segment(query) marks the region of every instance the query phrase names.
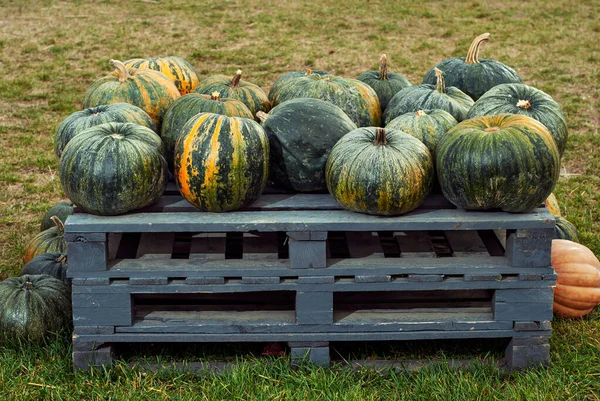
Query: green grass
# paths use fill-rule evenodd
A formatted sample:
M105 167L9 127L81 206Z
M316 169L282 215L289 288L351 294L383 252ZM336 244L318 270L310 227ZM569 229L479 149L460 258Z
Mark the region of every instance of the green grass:
M62 119L79 108L88 85L109 71L108 60L177 55L189 60L201 76L218 73L231 75L241 67L245 79L266 89L284 72L311 67L351 78L377 67L380 53L388 54L390 71L402 73L413 83L419 83L426 72L445 57L464 56L472 37L490 31L492 39L483 46L481 57L498 59L514 68L526 83L548 92L567 112L570 140L562 162L565 173L554 190L565 216L577 226L583 243L600 256L600 144L598 128L600 124L600 49L597 44L600 38L600 3L592 1L502 1L415 2L374 0L322 1L255 2L226 0L219 2L181 0L84 2L47 0L13 2L0 0L3 33L0 43L0 183L0 279L18 274L26 242L36 234L43 211L62 198L51 136ZM45 346L5 346L0 348L0 395L9 400L179 399L184 400L325 400L334 399L357 400L597 400L600 389L600 313L596 311L582 320L554 320L550 366L508 375L485 362L461 371L438 365L413 372L334 369L329 371L307 366L293 371L283 358L265 360L241 351L245 361L222 375L142 371L120 364L105 372L72 374L69 340L57 340ZM437 343L364 350L368 356L383 354L414 358L496 357L502 349Z

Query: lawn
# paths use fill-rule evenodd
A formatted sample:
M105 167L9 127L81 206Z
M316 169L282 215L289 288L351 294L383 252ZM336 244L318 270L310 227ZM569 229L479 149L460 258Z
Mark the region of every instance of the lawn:
M250 1L228 0L217 2L181 0L79 1L0 1L0 147L5 150L0 154L0 280L19 273L26 243L39 229L40 216L53 204L63 198L51 134L65 117L81 108L81 100L89 84L110 71L108 60L177 55L189 61L201 77L217 73L231 75L242 68L245 79L267 90L281 73L312 67L350 78L377 68L380 54L388 54L390 71L401 73L416 85L433 65L447 57L464 56L473 37L490 31L491 39L483 45L481 57L497 59L514 68L527 84L545 91L561 104L567 116L570 140L562 161L562 174L555 191L564 215L578 227L582 242L600 256L600 132L600 1L472 1L410 3L406 1L348 0L342 3L329 0ZM0 346L0 395L5 399L32 400L160 399L203 400L420 400L600 400L600 313L598 309L585 318L574 320L554 319L551 343L551 365L509 375L484 362L463 370L451 369L442 364L414 371L328 370L305 366L293 371L283 358L267 359L244 356L244 362L220 375L198 375L173 371L147 372L120 364L105 372L72 374L69 340L57 340L40 347L10 345ZM466 346L437 349L431 346L425 351L402 349L408 358L425 357L485 356L485 350L475 354Z

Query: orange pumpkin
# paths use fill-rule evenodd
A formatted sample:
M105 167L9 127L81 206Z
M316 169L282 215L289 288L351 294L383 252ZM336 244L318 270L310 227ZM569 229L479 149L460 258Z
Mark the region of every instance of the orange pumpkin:
M558 316L571 318L584 316L591 312L595 306L600 303L600 262L590 249L581 244L567 240L555 239L552 243L551 257L553 266L558 276L554 294L553 310Z

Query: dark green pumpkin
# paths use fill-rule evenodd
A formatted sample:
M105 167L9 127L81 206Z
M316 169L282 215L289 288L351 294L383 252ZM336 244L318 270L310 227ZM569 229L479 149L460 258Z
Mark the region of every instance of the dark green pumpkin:
M104 104L129 103L141 108L150 116L155 125L159 129L164 114L170 105L181 96L177 88L170 78L158 71L147 69L126 68L124 64L117 60L110 60L110 65L116 69L106 76L95 81L84 95L83 108L89 108Z
M382 111L384 111L393 96L402 89L411 85L407 78L402 75L388 71L387 60L387 56L383 54L380 60L380 66L378 71L370 71L360 74L356 79L370 86L376 93L378 97L380 105Z
M458 123L454 117L444 110L435 109L437 110L419 110L415 112L406 113L395 118L386 125L386 129L392 129L402 131L413 136L423 142L427 146L435 161L435 156L437 145L441 137L450 129Z
M66 277L68 268L67 259L67 254L58 252L47 253L39 254L24 265L19 275L32 275L45 274L60 280L67 284L69 280Z
M374 90L362 82L354 79L343 78L331 75L323 76L316 74L287 79L280 87L272 106L275 106L288 100L299 98L315 98L330 102L342 109L357 126L380 126L381 120L381 110L377 95Z
M64 253L67 249L66 242L64 238L64 223L57 217L52 215L51 219L54 225L54 226L43 231L42 231L32 238L26 246L24 258L24 263L28 262L36 256L44 253L55 252L60 252Z
M101 105L76 112L67 117L59 126L54 135L54 150L56 155L60 158L64 148L71 139L80 132L87 128L109 122L134 123L145 126L157 132L156 126L150 117L145 111L138 107L128 103L116 103L108 105Z
M436 163L438 177L442 191L446 198L455 205L464 209L481 210L498 208L510 212L527 212L539 206L551 193L559 177L560 161L557 148L546 128L539 122L526 116L505 114L494 116L481 117L464 121L455 126L446 133L438 145Z
M442 72L436 68L437 78L437 82L435 85L427 84L406 87L398 92L390 101L383 114L383 118L386 125L395 118L403 114L420 110L429 109L439 109L447 111L459 122L465 119L469 110L474 103L472 99L458 88L454 87L447 87Z
M259 86L241 79L242 71L238 70L233 78L223 75L213 75L202 79L195 90L196 93L211 95L215 92L219 93L221 98L230 98L238 100L245 104L254 117L259 111L266 112L270 111L271 105L267 95Z
M355 130L342 137L332 149L326 164L326 181L330 193L343 207L352 211L378 215L399 215L410 211L422 204L432 187L434 173L433 160L426 146L419 140L400 131L371 127L363 127Z
M556 221L555 230L555 238L560 239L569 240L575 242L579 242L578 230L576 228L572 223L563 217L559 216L555 216Z
M561 157L567 145L568 136L567 125L565 116L561 107L551 96L536 88L523 84L503 84L494 87L484 94L472 107L469 111L467 118L506 113L524 115L535 119L543 124L548 130L556 142Z
M278 78L272 85L268 94L268 98L272 105L274 102L274 98L276 100L279 89L283 83L289 79L313 74L317 74L322 76L331 75L329 72L320 70L313 70L308 68L302 72L294 71L285 73Z
M270 172L269 179L274 185L295 191L304 192L324 192L328 190L325 181L325 164L331 149L339 139L349 132L357 128L353 121L336 105L319 99L307 98L299 98L286 101L273 108L269 114L264 116L263 127L269 138L270 146Z
M71 327L71 300L69 287L59 280L47 275L26 275L22 276L9 278L0 283L0 340L15 341L24 341L39 342L51 334L62 332Z
M100 215L115 215L138 209L153 203L162 195L166 187L168 170L162 142L159 136L148 128L133 123L106 123L85 130L71 140L66 147L60 160L59 173L62 187L66 195L79 207L89 213Z
M436 84L436 77L434 68L440 69L444 74L446 85L456 87L475 100L479 99L483 94L496 85L507 83L522 83L521 79L517 73L511 68L500 62L490 59L479 59L479 52L481 44L485 41L489 40L490 34L486 33L475 38L470 46L466 57L445 59L439 63L426 74L423 80L423 84Z
M195 89L198 84L199 80L195 70L191 64L182 58L175 56L167 56L167 57L143 59L132 59L124 62L125 66L129 68L136 68L149 69L159 71L171 79L182 95L190 93Z
M46 213L42 219L40 231L43 231L50 228L55 226L55 224L50 217L54 216L58 217L62 222L66 222L66 218L74 213L74 205L70 200L58 202L49 209Z
M229 117L212 113L200 113L188 121L182 129L183 133L175 147L175 177L177 185L183 197L194 206L202 210L212 212L222 212L240 209L254 202L260 195L265 187L268 174L269 148L268 138L260 124L250 119L238 117Z
M197 114L205 112L225 115L231 117L235 117L255 118L246 105L238 100L230 98L221 98L218 92L214 92L212 95L208 95L197 93L191 93L183 96L173 103L165 114L161 130L161 137L165 146L166 157L170 170L174 172L174 147L181 134L181 130L187 121Z

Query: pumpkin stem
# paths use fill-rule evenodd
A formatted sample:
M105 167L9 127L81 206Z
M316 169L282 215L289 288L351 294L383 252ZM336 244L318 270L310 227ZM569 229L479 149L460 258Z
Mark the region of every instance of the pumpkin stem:
M259 122L264 123L269 117L269 115L263 111L259 111L256 113L256 117L261 121Z
M381 80L388 80L388 78L387 58L386 54L382 54L380 60L379 75L378 79Z
M419 117L427 115L424 110L419 110L414 114Z
M376 137L373 143L378 146L382 146L387 145L386 129L382 128L377 128L376 133Z
M31 281L27 280L28 281L25 281L24 288L27 292L26 297L33 287L33 283Z
M478 57L481 44L485 41L489 40L491 34L485 33L476 37L472 42L470 46L465 59L465 63L471 64L475 64L479 63Z
M305 75L309 75L313 74L313 70L309 68L306 68L305 71Z
M531 106L530 102L527 100L519 100L516 106L522 109L526 109L526 110L530 108Z
M66 264L67 262L67 255L65 254L60 254L58 258L57 257L56 262L58 262L62 264Z
M211 92L210 99L216 101L220 101L221 99L220 93L217 91Z
M436 78L436 91L443 94L446 93L445 86L445 80L443 76L443 72L435 66L434 71Z
M232 79L231 84L231 86L235 88L239 87L239 85L241 78L242 74L242 70L238 69L236 72L236 73Z
M127 68L121 61L112 59L108 62L111 67L114 67L119 79L119 82L124 82L128 79L132 78L127 69Z
M64 228L64 223L55 215L53 216L51 216L50 219L55 225L60 233L64 233L65 227Z

